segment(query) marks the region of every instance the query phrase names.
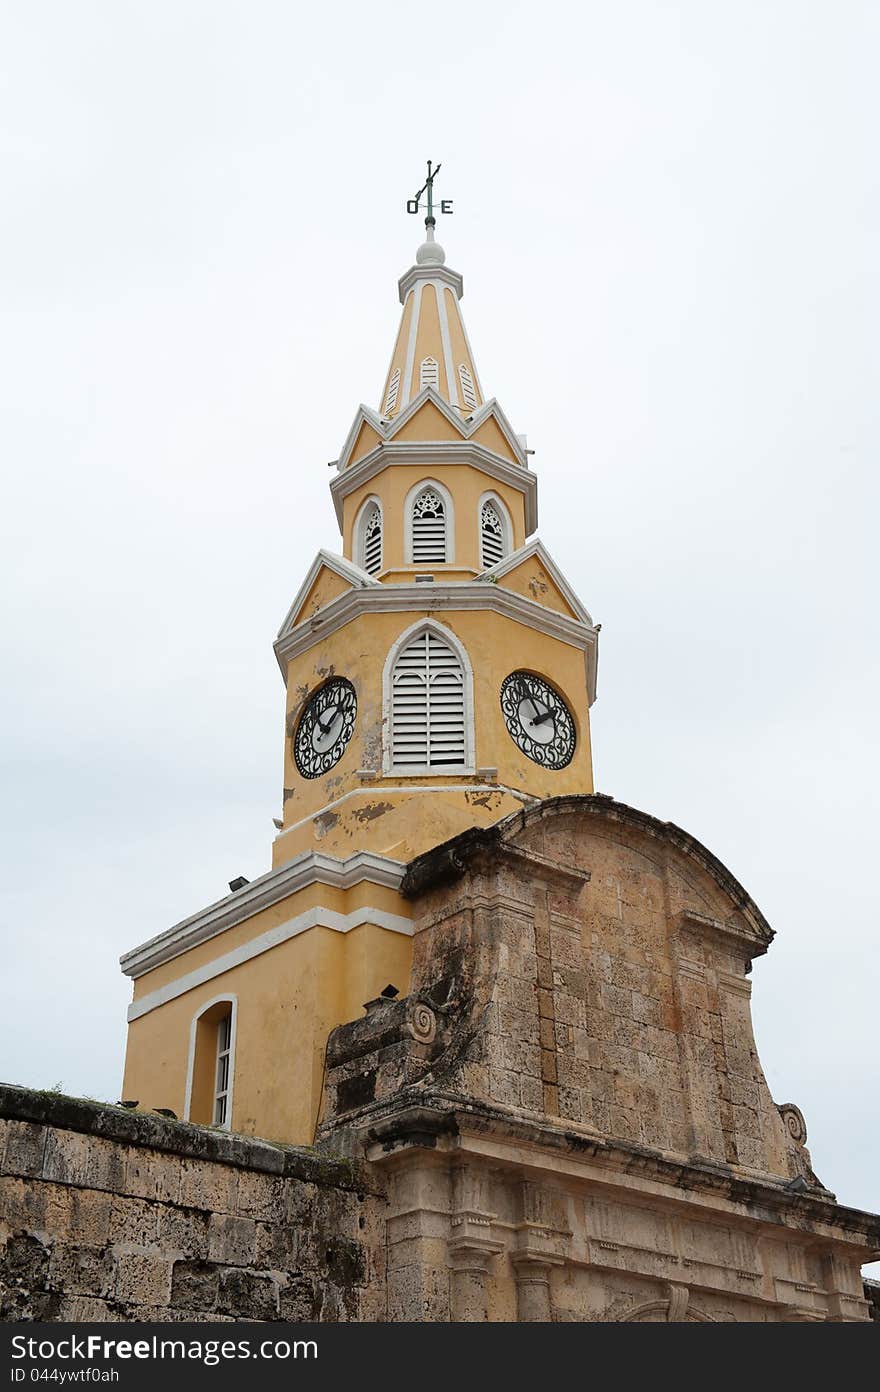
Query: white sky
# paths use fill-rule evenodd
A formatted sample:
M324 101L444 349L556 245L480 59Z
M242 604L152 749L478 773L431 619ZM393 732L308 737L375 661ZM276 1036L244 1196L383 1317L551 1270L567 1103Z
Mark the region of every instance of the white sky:
M729 865L765 911L779 938L753 973L758 1050L774 1096L803 1108L815 1169L845 1204L880 1210L877 1084L877 577L878 53L880 6L757 0L675 3L286 4L35 0L5 7L0 22L0 184L2 554L5 613L3 951L0 1077L116 1100L130 985L117 971L118 954L223 894L230 877L264 872L281 794L283 690L270 642L318 546L338 547L326 462L337 455L359 400L376 405L399 317L395 280L411 262L421 227L403 211L429 156L444 163L437 191L456 203L438 233L466 286L464 310L483 382L536 450L542 537L603 629L593 727L598 789L687 828Z

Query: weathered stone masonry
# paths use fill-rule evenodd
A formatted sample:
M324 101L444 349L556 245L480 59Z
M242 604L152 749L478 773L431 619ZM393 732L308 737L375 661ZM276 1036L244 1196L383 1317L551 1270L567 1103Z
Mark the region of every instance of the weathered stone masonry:
M0 1318L7 1321L276 1321L381 1321L385 1316L384 1201L364 1167L294 1149L57 1095L0 1085Z

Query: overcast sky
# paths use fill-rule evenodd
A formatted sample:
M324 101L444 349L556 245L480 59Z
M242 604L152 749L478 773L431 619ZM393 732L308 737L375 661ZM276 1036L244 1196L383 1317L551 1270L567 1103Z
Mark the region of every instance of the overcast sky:
M536 450L541 536L603 629L593 730L598 789L684 827L711 848L751 892L779 935L753 973L757 1045L775 1099L802 1107L816 1171L845 1204L880 1210L880 1110L877 1105L878 497L878 5L851 0L535 3L342 4L34 1L2 7L0 236L4 606L1 1077L113 1100L119 1096L129 982L118 973L118 955L225 893L229 878L265 872L281 796L283 687L270 644L319 544L339 549L325 462L337 456L359 401L377 404L399 316L395 279L411 264L421 228L404 210L429 157L444 164L437 188L456 208L437 230L465 284L464 311L484 387Z

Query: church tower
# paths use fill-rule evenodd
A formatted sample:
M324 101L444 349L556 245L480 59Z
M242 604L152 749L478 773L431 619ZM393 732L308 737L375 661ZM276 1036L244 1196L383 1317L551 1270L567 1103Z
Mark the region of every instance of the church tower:
M404 995L410 984L413 908L399 890L408 862L472 827L484 827L549 798L593 791L588 709L595 698L598 628L537 536L537 483L525 444L494 397L486 398L461 313L463 282L436 240L429 177L427 237L398 285L402 315L377 407L360 405L340 453L331 489L342 545L318 552L281 626L274 648L286 689L282 819L272 848L272 870L122 957L122 969L134 982L123 1096L192 1120L295 1143L311 1144L321 1117L327 1036L391 983Z

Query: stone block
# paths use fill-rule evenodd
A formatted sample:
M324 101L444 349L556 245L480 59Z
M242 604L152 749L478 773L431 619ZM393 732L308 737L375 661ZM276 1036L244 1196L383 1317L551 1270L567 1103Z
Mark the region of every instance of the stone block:
M272 1277L234 1267L221 1271L219 1276L218 1309L241 1320L273 1321L279 1316L279 1289Z
M158 1152L130 1147L125 1157L124 1178L121 1186L122 1192L134 1197L165 1202L176 1202L179 1196L180 1184L180 1173L179 1162L176 1157L164 1155Z
M214 1311L217 1303L219 1287L219 1268L215 1265L200 1261L176 1261L173 1266L170 1298L172 1306L185 1311Z
M115 1297L124 1302L136 1304L167 1305L170 1301L172 1262L164 1256L151 1253L121 1250L117 1246L115 1250L116 1266Z
M543 1107L543 1087L541 1079L530 1076L523 1075L520 1080L521 1098L521 1105L530 1111L541 1112Z
M178 1200L182 1206L197 1208L216 1213L234 1213L236 1206L239 1172L231 1167L198 1160L181 1159L179 1163L181 1172Z
M314 1280L304 1277L297 1277L290 1280L287 1285L280 1288L278 1294L278 1313L281 1320L294 1323L306 1323L316 1321L320 1315L322 1300L320 1288Z
M193 1259L206 1257L208 1242L208 1217L203 1211L192 1209L185 1209L170 1205L160 1205L158 1210L157 1227L157 1241L159 1246L178 1257Z
M115 1287L116 1269L113 1253L105 1248L97 1248L56 1243L52 1249L48 1274L49 1284L67 1295L84 1295L106 1298L112 1295Z
M509 1070L499 1069L489 1069L489 1090L490 1096L494 1101L510 1105L516 1105L519 1100L519 1075Z
M52 1182L85 1186L89 1169L92 1138L81 1133L52 1129L46 1140L43 1167L43 1177Z
M141 1199L126 1196L112 1198L109 1219L109 1240L114 1244L119 1243L144 1247L155 1246L158 1241L158 1206Z
M208 1221L208 1261L231 1266L246 1266L253 1263L256 1253L256 1224L253 1219L221 1214L210 1214Z
M266 1221L276 1221L283 1211L283 1181L275 1176L245 1171L240 1171L236 1202L236 1211L243 1216Z
M12 1176L39 1176L42 1171L47 1132L47 1128L40 1124L15 1120L0 1122L0 1154L3 1173ZM2 1144L5 1135L5 1152Z

